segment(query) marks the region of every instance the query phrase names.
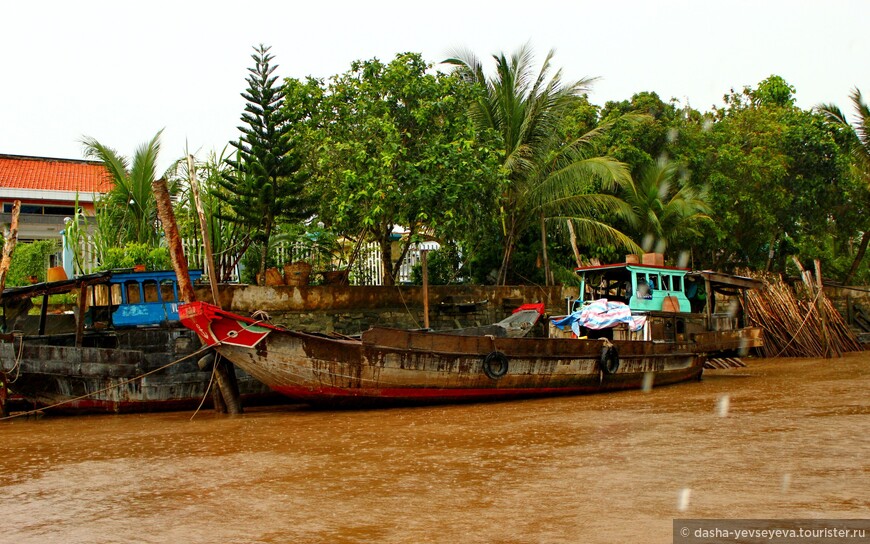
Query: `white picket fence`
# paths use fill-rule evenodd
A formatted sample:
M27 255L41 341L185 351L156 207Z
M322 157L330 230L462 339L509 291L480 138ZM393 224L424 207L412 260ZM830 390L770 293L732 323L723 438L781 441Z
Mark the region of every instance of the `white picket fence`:
M350 276L351 285L383 285L384 272L382 268L379 243L372 242L361 245L359 257L355 260ZM311 263L315 273L326 269L330 263L323 260L311 246L301 243L278 243L272 250L278 263L305 261ZM87 274L97 270L98 264L93 245L89 240L83 240L79 249L81 264L73 269L72 260L72 251L65 247L64 252L64 265L68 274ZM402 284L411 282L413 267L420 261L420 252L412 248L406 255L400 267L396 283ZM191 239L183 239L182 244L190 266L194 268L202 268L204 250L201 244ZM239 271L237 270L232 281L239 281Z

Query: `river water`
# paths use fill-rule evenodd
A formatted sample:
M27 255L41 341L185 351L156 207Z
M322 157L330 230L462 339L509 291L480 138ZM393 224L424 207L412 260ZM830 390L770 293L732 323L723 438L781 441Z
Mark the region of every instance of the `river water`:
M264 408L236 417L183 413L114 416L58 417L0 422L0 543L182 542L189 543L378 542L651 542L671 542L673 517L870 518L870 352L830 360L750 360L748 369L706 371L702 381L642 391L488 404L362 411L315 411L297 407Z

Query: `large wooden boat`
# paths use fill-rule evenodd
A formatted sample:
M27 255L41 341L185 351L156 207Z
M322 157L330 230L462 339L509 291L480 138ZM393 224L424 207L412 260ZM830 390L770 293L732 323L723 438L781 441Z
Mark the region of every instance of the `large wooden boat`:
M356 338L294 331L225 311L206 303L198 302L179 306L180 322L195 331L203 342L263 383L296 401L319 405L342 405L432 403L508 399L586 393L665 385L701 377L706 357L723 351L760 346L760 330L752 328L738 328L733 320L721 318L722 328L710 327L719 321L706 315L683 312L680 304L671 311L648 308L635 313L644 318L643 328L636 332L613 326L598 332L597 338L554 330L554 337L514 337L504 327L444 332L413 331L373 328ZM587 272L612 276L624 286L625 273L636 289L639 274L667 274L670 293L660 299L680 297L687 271L658 267L624 266ZM672 277L680 277L680 285L673 284ZM723 276L716 278L734 286Z
M116 272L90 274L67 280L7 289L0 296L3 311L0 341L0 378L23 407L54 407L53 411L72 413L95 412L138 412L195 408L203 399L211 374L199 368L196 353L203 347L198 337L178 322L178 289L175 274L171 272ZM242 396L253 399L265 397L270 390L240 370L236 376ZM49 296L75 292L78 304L71 310L49 313ZM32 300L41 300L39 315L31 315ZM170 364L186 355L191 357L177 364ZM166 366L162 370L138 379L133 379ZM195 270L192 274L195 279L202 273Z

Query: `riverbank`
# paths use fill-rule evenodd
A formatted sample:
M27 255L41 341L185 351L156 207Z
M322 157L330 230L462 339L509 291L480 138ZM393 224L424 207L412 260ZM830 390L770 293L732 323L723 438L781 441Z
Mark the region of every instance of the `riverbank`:
M870 354L864 352L833 360L750 360L749 368L705 372L704 380L652 390L492 404L343 412L313 411L296 407L261 409L236 418L202 413L190 422L191 413L14 420L0 424L5 456L0 457L0 501L4 506L4 538L12 542L292 542L671 542L671 520L676 517L867 517L870 513L870 405L865 392L870 388ZM688 502L681 512L679 498L688 495Z

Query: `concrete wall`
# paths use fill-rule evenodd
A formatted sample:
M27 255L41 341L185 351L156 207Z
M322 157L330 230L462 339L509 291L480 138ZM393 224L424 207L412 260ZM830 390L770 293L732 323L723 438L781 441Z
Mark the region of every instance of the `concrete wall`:
M849 286L839 287L825 286L825 293L843 317L851 325L854 307L857 303L866 312L870 312L870 287Z
M375 325L402 328L419 328L423 326L422 286L383 287L379 286L321 286L299 287L280 286L270 287L228 285L220 287L221 307L246 316L257 310L267 311L274 323L291 328L310 331L357 334ZM521 303L544 302L550 314L565 314L565 296L577 297L578 288L521 286L433 286L429 288L430 326L435 330L489 324L501 320ZM211 300L210 292L207 287L198 286L197 297L201 300Z

